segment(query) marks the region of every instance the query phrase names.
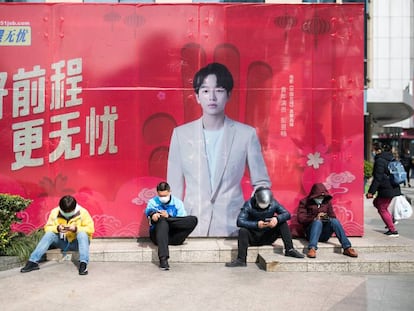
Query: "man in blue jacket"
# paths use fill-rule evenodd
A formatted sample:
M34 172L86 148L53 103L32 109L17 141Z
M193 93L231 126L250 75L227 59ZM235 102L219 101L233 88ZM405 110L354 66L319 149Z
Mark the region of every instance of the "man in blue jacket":
M290 213L274 199L271 190L267 187L261 186L256 189L251 199L245 202L238 216L237 225L239 227L238 244L238 255L236 259L226 264L227 267L246 267L246 261L248 246L253 246L272 245L275 240L279 237L283 240L285 251L285 256L300 258L304 258L304 255L294 249L290 230L287 222L291 217Z
M198 221L195 216L188 216L184 208L183 202L177 198L171 195L171 190L169 184L166 182L160 182L157 186L156 190L158 195L148 201L145 213L149 220L150 224L150 238L156 246L158 244L158 254L160 262L160 269L165 270L169 270L169 266L168 262L169 256L169 250L168 245L181 245L196 226Z

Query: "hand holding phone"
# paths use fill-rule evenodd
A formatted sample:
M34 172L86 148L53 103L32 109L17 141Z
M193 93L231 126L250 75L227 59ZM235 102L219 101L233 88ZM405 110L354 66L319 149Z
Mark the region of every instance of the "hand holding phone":
M65 233L68 232L76 232L77 230L76 225L72 224L73 225L63 225L63 230L61 231Z
M169 216L166 210L162 210L160 211L159 212L161 217L166 218L170 217Z
M58 231L64 233L68 230L67 229L63 224L60 224L58 227Z

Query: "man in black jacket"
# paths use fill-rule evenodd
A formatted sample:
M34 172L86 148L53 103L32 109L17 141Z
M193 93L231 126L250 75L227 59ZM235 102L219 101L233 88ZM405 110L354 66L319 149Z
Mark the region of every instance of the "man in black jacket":
M405 170L407 175L406 181L403 182L404 186L406 186L408 182L408 187L411 187L410 180L410 173L412 164L412 160L409 149L406 149L400 156L400 161L404 167Z
M304 258L304 255L294 249L290 230L287 222L291 216L289 212L273 198L271 190L266 187L258 187L255 191L251 199L245 202L238 216L237 225L239 227L238 244L238 255L236 259L226 264L227 267L246 267L246 261L248 246L254 246L271 245L278 237L282 237L285 249L285 256L300 258Z
M388 167L388 163L394 158L389 145L379 143L375 143L373 147L375 154L375 159L373 171L373 179L366 196L368 198L373 198L375 193L377 194L373 202L374 206L377 208L378 212L388 229L384 234L391 237L398 237L399 235L394 223L392 216L388 210L390 204L393 197L401 195L401 190L399 185L392 185L390 181Z

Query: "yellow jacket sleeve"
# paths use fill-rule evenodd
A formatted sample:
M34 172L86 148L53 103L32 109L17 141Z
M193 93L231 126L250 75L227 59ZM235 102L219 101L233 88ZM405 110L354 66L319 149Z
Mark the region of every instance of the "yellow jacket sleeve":
M44 227L44 231L47 232L51 232L58 233L57 228L57 227L59 224L58 216L59 212L59 208L57 207L53 209L52 209L49 215L47 222Z
M80 211L80 221L76 223L78 232L86 232L88 235L90 240L91 238L92 240L92 236L95 231L94 226L94 222L88 211L84 208L81 208Z

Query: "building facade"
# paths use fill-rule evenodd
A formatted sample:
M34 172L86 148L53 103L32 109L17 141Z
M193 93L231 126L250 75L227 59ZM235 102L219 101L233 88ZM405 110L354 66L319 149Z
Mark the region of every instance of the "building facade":
M413 112L413 87L414 65L414 0L393 1L381 0L371 0L369 4L368 14L369 18L367 37L368 58L367 78L367 93L366 100L367 104L368 134L375 140L379 140L392 144L400 153L409 148L414 153Z

